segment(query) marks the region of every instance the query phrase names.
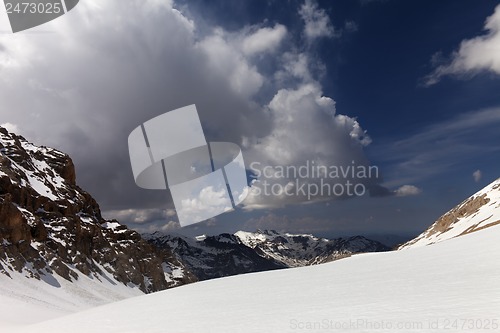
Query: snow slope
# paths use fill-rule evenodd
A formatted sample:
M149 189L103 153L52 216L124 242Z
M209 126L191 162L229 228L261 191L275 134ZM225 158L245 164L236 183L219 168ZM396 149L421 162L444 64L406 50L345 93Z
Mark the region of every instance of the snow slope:
M400 249L429 245L483 229L500 223L500 178L495 181L473 195L451 210L442 216L424 232L414 239L401 246Z
M15 326L30 324L65 315L100 305L144 294L139 288L117 282L106 270L102 268L103 274L99 276L87 276L77 271L78 279L71 282L57 275L48 274L42 277L42 281L26 278L25 273L10 272L10 277L0 273L0 332L5 332L5 329Z
M201 282L151 294L128 299L19 329L12 332L176 332L314 332L323 331L346 332L460 332L497 331L500 319L500 225L492 227L430 246L411 248L401 251L357 255L344 259L320 265L242 275Z

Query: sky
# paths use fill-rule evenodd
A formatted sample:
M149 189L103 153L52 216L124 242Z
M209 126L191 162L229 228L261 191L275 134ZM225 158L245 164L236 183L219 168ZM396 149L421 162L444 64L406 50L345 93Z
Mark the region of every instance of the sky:
M73 10L49 23L12 35L6 13L0 10L0 124L37 144L54 147L69 154L75 162L78 184L97 199L106 218L114 218L141 232L161 231L189 235L268 229L330 237L358 234L417 235L449 209L499 177L500 73L500 7L498 1L363 0L343 1L292 0L288 1L114 0L82 0ZM252 188L247 198L236 210L181 229L169 191L144 190L134 183L126 140L133 129L157 115L195 103L208 141L234 142L241 147ZM335 177L305 177L277 174L279 166L295 170L312 163L329 168L353 168L378 171L368 177L358 173ZM298 190L301 184L347 190L347 181L365 191L351 195L344 193L305 193ZM282 191L255 194L266 183ZM261 171L268 166L267 176Z

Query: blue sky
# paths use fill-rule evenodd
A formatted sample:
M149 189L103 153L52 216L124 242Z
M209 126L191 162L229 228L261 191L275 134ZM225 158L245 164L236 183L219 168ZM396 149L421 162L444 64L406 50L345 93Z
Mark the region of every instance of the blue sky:
M497 128L500 123L500 13L498 1L311 1L129 1L126 5L117 0L104 3L90 0L81 3L67 15L29 32L0 35L0 83L1 123L37 143L59 148L74 157L79 184L95 196L107 218L116 218L137 230L174 232L189 235L263 229L313 233L328 237L351 234L417 234L453 206L500 176L498 171L500 142ZM252 162L300 166L307 160L320 160L329 165L367 164L379 167L381 177L367 182L372 194L353 198L317 198L310 203L302 198L251 198L235 211L187 228L179 228L169 193L142 190L133 183L127 152L127 135L139 124L163 112L196 103L208 140L235 142L242 147L247 166ZM7 30L6 16L1 16L2 31Z
M304 222L284 222L307 231L306 217L333 222L331 230L321 230L326 235L341 233L411 233L420 231L447 210L499 176L498 171L498 110L493 109L500 105L500 81L497 74L487 70L446 77L430 87L425 84L425 79L435 68L431 58L439 56L446 62L458 48L461 42L484 34L485 19L493 13L498 1L475 2L471 1L319 1L318 6L328 14L334 28L342 34L339 38L323 38L315 46L301 45L310 49L327 67L321 79L325 95L333 97L338 110L358 119L374 142L365 149L372 164L379 166L386 182L394 186L403 184L408 178L423 191L418 195L406 198L394 197L335 202L310 208L297 207L271 211L271 221L304 217ZM263 20L285 24L299 45L307 43L302 33L302 23L296 9L302 5L302 1L274 2L207 3L189 2L190 7L202 8L204 19L228 29L238 29L243 24L254 24ZM487 114L495 118L496 122L474 122ZM472 173L481 170L481 180L474 180ZM352 31L346 31L346 21L354 24ZM416 163L420 157L422 165L401 166L406 163ZM454 127L460 120L464 127ZM279 227L280 222L272 222L273 226ZM227 12L235 13L229 19Z

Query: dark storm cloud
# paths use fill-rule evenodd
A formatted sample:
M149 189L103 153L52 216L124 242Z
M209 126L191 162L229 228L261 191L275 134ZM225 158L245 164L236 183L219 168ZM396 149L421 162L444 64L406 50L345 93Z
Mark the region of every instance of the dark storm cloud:
M0 92L2 123L8 122L17 127L21 133L36 143L52 146L70 154L76 163L78 183L94 195L104 209L129 222L139 224L164 217L163 211L173 208L168 192L139 189L134 183L128 155L127 138L130 132L141 123L165 112L191 104L196 104L208 141L227 141L241 144L250 159L274 164L301 165L304 161L320 157L327 166L353 162L368 163L362 148L372 142L355 118L336 113L334 100L323 95L322 87L310 69L321 60L296 45L286 45L287 28L279 24L260 24L229 32L219 28L208 27L199 32L199 26L173 7L169 1L115 1L84 1L72 12L44 26L53 33L0 35L0 43L9 46L0 56ZM279 68L269 74L259 71L258 61L273 56ZM284 202L266 201L269 208L295 202L283 198ZM164 228L172 228L175 216L169 215ZM268 100L257 102L259 94L272 97ZM262 206L257 198L247 205Z
M56 33L44 35L14 35L2 36L3 40L11 45L7 61L0 63L3 73L1 82L2 120L16 124L22 133L37 143L56 147L70 154L75 161L79 183L95 195L102 205L110 208L117 207L143 208L163 206L168 199L167 193L139 190L133 182L128 155L127 138L130 131L146 120L173 109L191 104L197 104L200 117L207 131L207 139L240 142L242 135L265 135L269 130L265 114L256 111L256 106L233 91L225 76L227 72L221 71L210 64L205 51L196 43L193 24L167 4L142 5L140 0L123 7L116 2L82 4L74 14L66 19L55 21L52 27Z

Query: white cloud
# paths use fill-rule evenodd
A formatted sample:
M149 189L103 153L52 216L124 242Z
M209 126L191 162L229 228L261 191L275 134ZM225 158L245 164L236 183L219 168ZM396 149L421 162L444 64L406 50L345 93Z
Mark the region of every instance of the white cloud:
M305 25L304 29L304 33L308 40L312 41L313 40L322 37L334 37L336 33L328 15L324 9L319 8L317 3L313 0L306 0L299 10L299 13L303 20Z
M495 10L494 14L487 18L484 29L487 31L487 34L470 39L462 41L458 50L453 53L451 61L449 63L438 66L430 75L426 77L426 84L431 85L436 83L444 76L451 75L476 74L482 71L490 71L500 76L500 5L498 5Z
M208 56L210 66L222 75L226 76L229 80L230 86L236 93L248 98L252 96L259 91L263 84L264 79L257 69L255 65L251 64L245 56L242 51L237 48L229 35L221 29L216 29L213 34L207 37L198 43L197 47L201 50Z
M187 199L182 201L183 208L193 211L210 209L212 207L224 206L231 210L231 205L227 197L227 192L224 188L217 190L212 186L204 187L199 194L199 198Z
M173 209L167 209L166 211L166 215L167 217L171 217L176 215L176 211Z
M231 211L233 208L225 187L219 188L218 189L211 186L206 186L199 192L198 196L191 198L181 200L181 207L178 207L178 215L182 217L182 220L191 223L191 221L201 221L209 217L215 216L219 214L223 211Z
M0 127L2 127L6 129L10 132L13 133L20 134L19 129L20 128L16 125L8 122L6 123L0 124Z
M109 218L116 217L125 222L142 224L157 220L170 221L172 216L170 199L166 193L137 189L131 174L126 144L128 133L139 124L157 115L182 106L196 103L205 129L212 139L239 143L246 137L244 156L247 163L252 161L289 163L296 166L307 159L333 164L367 161L362 148L370 141L355 118L336 113L335 100L324 95L317 76L322 64L286 37L288 32L283 25L266 26L266 22L232 31L211 27L203 28L174 7L172 1L114 0L105 1L89 0L79 4L73 11L29 33L17 34L0 34L0 80L1 120L13 124L22 124L23 133L29 140L63 150L71 155L77 167L79 184L94 195ZM335 32L327 15L315 2L307 0L301 8L306 38L313 39L324 36L334 36ZM275 57L276 68L269 69L268 63L266 57ZM35 33L38 30L50 30L50 34ZM188 206L199 207L199 202L189 202Z
M95 195L105 210L123 208L145 208L164 207L168 202L164 192L138 191L131 176L126 144L128 135L132 129L142 122L169 110L196 103L205 128L226 141L239 142L242 135L265 133L269 132L268 117L250 97L262 87L264 77L246 56L232 34L225 31L200 31L193 21L171 6L173 2L132 0L125 4L120 0L101 1L89 0L82 3L68 14L26 33L12 34L0 34L0 99L2 103L0 118L3 122L22 125L22 134L31 141L59 149L69 154L77 167L79 184ZM244 37L260 29L244 27L238 34ZM37 33L38 29L52 33Z
M313 76L310 70L311 61L308 55L304 53L298 53L286 52L282 57L283 65L283 69L278 71L275 76L278 81L284 85L287 80L294 79L299 79L303 81L308 82L313 81Z
M161 226L160 230L164 232L170 232L175 231L181 228L179 222L175 221L170 221L168 222L162 226Z
M259 29L253 33L247 36L243 39L242 48L244 53L248 55L276 50L286 35L287 31L286 27L280 24L276 24L273 28L265 27Z
M285 163L293 163L296 159L308 156L330 156L336 153L342 145L350 141L357 142L361 145L369 143L358 123L355 119L342 115L336 115L335 101L323 95L320 86L314 83L305 83L294 89L280 89L269 103L268 107L274 117L273 133L260 141L256 148L265 154L267 158L274 162Z
M132 209L112 210L104 211L103 216L108 219L116 219L124 223L142 224L153 221L161 221L176 215L174 210L170 209L154 208L149 209Z
M363 147L369 144L371 140L355 119L344 115L336 115L335 100L323 95L320 87L316 82L303 83L294 89L290 88L279 90L268 105L269 112L273 115L272 132L266 137L256 139L251 149L247 154L251 160L258 161L264 166L279 166L300 167L312 161L318 165L329 166L345 166L353 164L363 165L367 163L363 151ZM308 202L311 198L307 198L299 192L291 196L285 193L267 193L252 191L244 202L247 209L261 208L280 207L287 204ZM289 192L294 192L297 186L293 184L295 180L285 176L275 179L266 178L270 185L277 184L284 189L289 188ZM319 183L321 179L317 178L300 181L314 184ZM325 196L319 195L313 195L312 200L326 200ZM325 179L330 184L337 183L340 179ZM336 195L331 195L328 199L334 199Z
M397 196L401 197L408 196L412 196L420 194L422 191L422 190L415 186L411 185L404 185L395 190L396 197Z
M482 176L482 172L479 170L477 170L473 172L472 176L475 182L479 182L481 180Z
M156 232L161 231L168 234L169 233L174 233L178 231L181 227L179 223L180 222L170 220L169 219L167 223L158 221L158 223L150 223L146 224L146 223L143 224L128 226L132 229L140 233L152 233Z

